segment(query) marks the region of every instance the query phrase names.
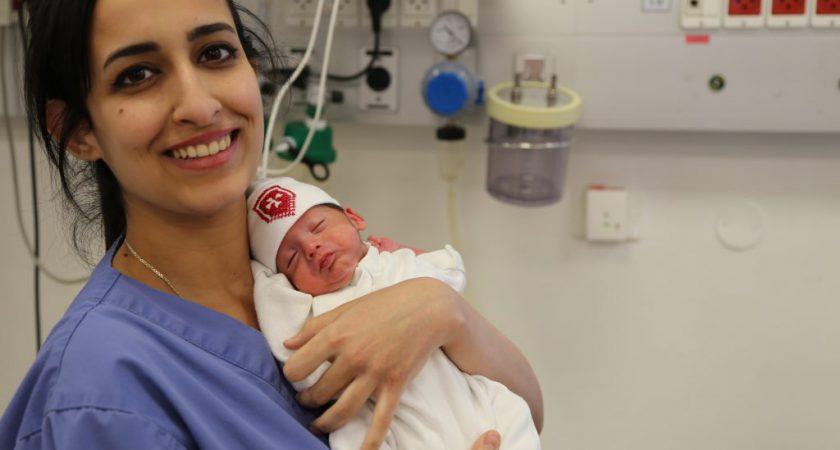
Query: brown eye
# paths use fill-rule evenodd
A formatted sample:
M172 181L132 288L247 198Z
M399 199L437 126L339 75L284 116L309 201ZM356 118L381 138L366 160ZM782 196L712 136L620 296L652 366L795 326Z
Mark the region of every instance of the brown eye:
M145 66L134 66L127 69L120 74L113 84L118 87L129 87L140 83L152 77L155 73L155 71Z
M220 44L209 47L199 56L199 62L218 62L230 60L235 58L238 51L236 48L226 44Z

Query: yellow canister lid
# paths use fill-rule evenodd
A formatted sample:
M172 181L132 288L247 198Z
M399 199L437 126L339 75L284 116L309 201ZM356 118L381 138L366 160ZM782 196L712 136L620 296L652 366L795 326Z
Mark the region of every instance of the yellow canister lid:
M582 101L580 96L573 90L560 86L556 88L558 97L556 104L549 106L547 100L547 94L550 86L547 82L531 81L521 82L522 98L521 103L513 103L510 99L514 83L508 82L495 85L489 90L487 111L491 118L504 123L523 128L544 129L559 128L574 125L580 118Z

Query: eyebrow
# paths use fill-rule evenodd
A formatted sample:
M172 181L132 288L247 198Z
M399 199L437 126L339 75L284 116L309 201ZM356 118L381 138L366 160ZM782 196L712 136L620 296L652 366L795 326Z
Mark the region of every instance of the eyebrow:
M155 52L160 50L160 46L153 42L144 42L142 43L134 44L120 49L110 54L103 65L103 69L119 58L127 57L145 53ZM227 31L236 34L236 32L230 25L221 22L198 26L187 33L187 40L191 42L208 35L222 31Z

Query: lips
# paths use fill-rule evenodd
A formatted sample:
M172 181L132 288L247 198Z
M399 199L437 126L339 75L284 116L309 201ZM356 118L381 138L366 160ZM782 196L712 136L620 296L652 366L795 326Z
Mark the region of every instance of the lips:
M194 159L212 156L229 148L238 135L238 130L229 129L206 133L182 142L170 149L165 153L169 156L176 159Z
M330 268L335 260L335 252L328 252L321 257L319 261L319 270L322 271L326 269Z

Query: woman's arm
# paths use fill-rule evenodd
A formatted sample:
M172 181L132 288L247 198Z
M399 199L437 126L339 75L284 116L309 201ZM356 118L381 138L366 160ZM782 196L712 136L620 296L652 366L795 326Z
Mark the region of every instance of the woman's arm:
M335 404L312 424L315 431L329 432L345 424L370 397L378 399L373 421L363 448L377 448L384 437L400 397L406 386L426 361L432 350L442 347L462 370L499 380L528 401L536 423L542 425L542 404L536 378L527 362L518 350L449 287L433 278L417 278L372 293L307 322L299 334L284 343L291 349L299 349L286 363L284 371L289 381L301 380L326 360L333 364L315 385L300 393L299 401L306 406L314 407L325 404L341 392Z
M537 431L541 432L543 424L543 403L541 390L536 375L527 360L514 344L501 333L466 301L461 300L458 304L462 310L464 324L459 331L443 348L448 357L465 373L481 375L501 383L525 400L529 406Z

